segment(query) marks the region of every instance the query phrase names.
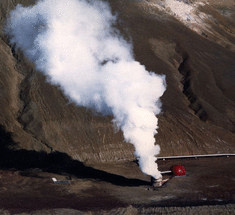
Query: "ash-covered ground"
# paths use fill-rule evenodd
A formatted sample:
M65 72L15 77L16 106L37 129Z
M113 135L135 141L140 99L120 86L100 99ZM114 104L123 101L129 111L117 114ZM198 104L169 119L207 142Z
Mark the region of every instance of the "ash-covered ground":
M183 164L187 171L186 176L174 177L167 175L170 179L163 187L154 190L150 184L150 178L140 173L136 163L129 163L106 165L98 166L105 170L105 171L79 166L78 164L67 162L63 173L57 172L61 167L57 167L54 162L54 169L43 170L35 168L24 170L1 170L1 176L0 181L1 189L0 206L6 214L114 214L194 214L199 212L202 214L234 214L235 208L234 199L235 201L234 184L235 175L233 166L235 161L233 157L226 158L208 158L159 161L160 170L168 170L172 165L179 164ZM58 180L67 183L53 183L52 176Z
M0 206L2 215L35 211L33 214L78 214L82 213L93 214L196 214L234 214L234 166L235 162L234 157L191 160L159 161L160 170L166 170L176 162L185 165L187 172L186 177L172 179L162 188L156 191L149 189L150 178L142 174L135 162L134 149L132 145L124 142L122 131L113 131L112 116L102 116L92 111L69 102L59 87L50 85L43 74L36 71L35 67L9 40L3 29L10 11L19 3L27 6L35 3L29 0L0 0L0 131L0 185ZM132 42L135 59L145 66L148 71L166 75L167 89L162 98L162 112L159 118L159 127L156 141L161 147L160 156L216 153L235 153L235 102L234 98L235 86L235 54L234 19L235 9L233 0L181 0L142 0L109 0L111 10L118 15L117 27L125 39ZM62 185L53 184L51 180L53 176L63 180L71 177L71 183ZM207 205L202 207L195 207L199 205Z

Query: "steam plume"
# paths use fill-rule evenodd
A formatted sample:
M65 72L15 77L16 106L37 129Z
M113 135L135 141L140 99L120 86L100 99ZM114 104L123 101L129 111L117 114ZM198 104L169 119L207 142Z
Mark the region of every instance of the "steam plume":
M147 71L144 66L134 60L132 52L132 46L123 39L115 28L112 27L116 20L116 16L112 15L111 11L108 4L100 1L70 0L39 0L35 6L25 7L18 5L14 11L12 11L8 20L6 31L11 36L11 42L24 51L25 55L34 62L38 70L44 73L49 79L52 84L59 85L67 96L78 105L84 106L95 110L104 114L113 114L114 118L114 122L123 132L125 140L132 143L135 147L135 155L138 157L141 169L143 172L156 178L162 177L157 168L155 155L159 153L160 149L158 145L155 146L155 137L158 121L155 115L160 114L160 103L159 98L165 90L164 77Z

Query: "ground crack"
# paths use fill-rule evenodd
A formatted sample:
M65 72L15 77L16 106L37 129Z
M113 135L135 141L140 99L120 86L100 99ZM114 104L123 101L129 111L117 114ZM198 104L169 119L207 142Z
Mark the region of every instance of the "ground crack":
M53 148L44 141L40 139L31 131L27 128L29 123L33 121L34 119L34 113L32 112L30 107L31 103L30 92L31 88L30 84L34 70L33 68L28 69L27 65L28 66L27 62L24 61L24 57L22 53L19 51L13 46L12 45L11 49L13 57L16 59L16 70L23 75L23 79L20 84L19 87L19 97L22 104L18 113L17 120L21 125L23 130L40 143L48 148L50 152L54 152ZM26 118L23 116L28 115Z
M189 107L193 110L196 115L203 121L205 121L208 119L208 115L206 111L204 109L196 95L194 93L191 84L191 69L188 62L189 62L189 58L188 54L184 54L182 61L179 66L178 69L178 70L182 76L182 78L181 82L183 86L183 92L184 94L187 98L190 103Z

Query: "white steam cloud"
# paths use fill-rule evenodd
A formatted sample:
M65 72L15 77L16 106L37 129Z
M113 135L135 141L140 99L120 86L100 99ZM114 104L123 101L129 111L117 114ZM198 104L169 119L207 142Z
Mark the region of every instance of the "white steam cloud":
M135 155L139 158L140 167L143 172L156 178L160 178L161 175L157 167L155 155L159 153L160 147L155 144L155 137L158 121L156 115L160 113L160 103L159 99L165 90L165 84L164 77L150 72L146 71L145 67L135 60L132 53L132 46L121 37L117 30L113 26L116 21L116 16L112 15L111 11L108 4L100 1L90 0L91 1L79 0L39 0L36 5L29 7L25 7L18 5L14 11L12 11L8 20L6 31L11 36L11 43L13 43L24 52L27 57L35 63L36 67L48 77L51 83L61 86L67 96L78 105L92 108L104 114L113 114L114 118L114 122L123 132L125 140L131 143L135 146Z

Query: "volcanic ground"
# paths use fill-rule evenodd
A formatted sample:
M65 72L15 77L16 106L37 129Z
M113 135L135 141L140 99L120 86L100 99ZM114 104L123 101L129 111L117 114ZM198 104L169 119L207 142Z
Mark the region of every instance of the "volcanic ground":
M0 0L0 117L0 206L2 214L28 213L37 214L152 214L186 214L199 212L205 214L234 214L235 186L234 157L225 158L206 158L183 160L159 161L160 170L165 170L178 163L185 165L187 173L185 177L172 178L164 187L155 191L151 190L149 176L143 175L137 165L133 146L125 142L121 131L113 131L112 116L102 116L92 111L69 102L59 87L51 85L26 57L9 42L9 38L4 32L4 26L10 11L14 9L18 3L28 6L35 2L28 0ZM219 153L235 153L235 60L235 43L234 30L235 6L233 0L181 0L142 0L109 0L112 11L118 15L118 22L116 26L127 40L132 41L135 59L145 66L148 71L166 75L167 89L162 98L162 112L159 117L159 127L156 141L161 147L161 156ZM63 180L69 180L70 184L54 184L51 179L53 177Z

